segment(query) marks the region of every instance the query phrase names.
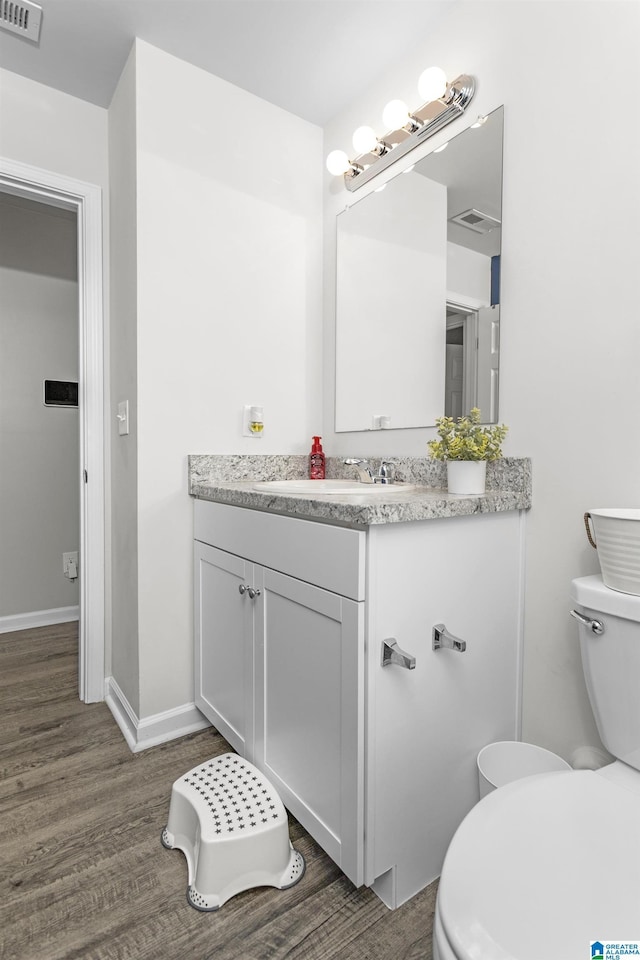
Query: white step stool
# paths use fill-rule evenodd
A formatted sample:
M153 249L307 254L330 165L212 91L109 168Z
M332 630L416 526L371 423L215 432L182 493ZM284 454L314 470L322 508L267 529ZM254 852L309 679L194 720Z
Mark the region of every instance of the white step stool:
M173 784L167 825L162 834L162 843L168 849L180 849L186 856L188 867L187 901L200 911L215 911L234 895L253 887L270 886L285 889L297 883L304 875L305 865L302 855L293 849L289 839L287 815L282 801L270 783L252 764L233 753L227 753L192 769Z

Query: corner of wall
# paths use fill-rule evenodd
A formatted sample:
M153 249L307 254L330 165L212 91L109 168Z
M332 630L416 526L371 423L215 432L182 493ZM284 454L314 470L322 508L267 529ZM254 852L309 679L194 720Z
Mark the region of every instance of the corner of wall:
M110 322L108 339L110 407L108 413L107 442L110 448L111 618L110 670L135 710L139 710L138 590L137 487L137 290L137 156L136 49L134 44L109 107L110 246L109 257ZM119 436L115 414L117 403L128 399L131 422L129 435Z
M205 729L211 725L193 703L185 703L173 709L145 718L141 720L113 676L109 676L105 682L105 700L131 751L135 753L143 750Z

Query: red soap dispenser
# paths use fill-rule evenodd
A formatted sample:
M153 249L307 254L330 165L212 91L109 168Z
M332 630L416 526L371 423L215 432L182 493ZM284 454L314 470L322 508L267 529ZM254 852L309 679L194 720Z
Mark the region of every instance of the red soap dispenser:
M325 478L325 455L322 448L320 436L314 436L309 460L309 475L312 480Z

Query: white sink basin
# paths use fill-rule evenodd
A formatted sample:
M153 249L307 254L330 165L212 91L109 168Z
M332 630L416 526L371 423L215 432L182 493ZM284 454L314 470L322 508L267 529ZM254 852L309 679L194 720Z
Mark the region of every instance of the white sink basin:
M399 494L421 489L418 485L400 483L396 484L368 484L349 480L329 479L321 480L299 479L291 480L263 481L254 484L253 488L258 491L291 494L315 494L339 496L344 495L382 495Z

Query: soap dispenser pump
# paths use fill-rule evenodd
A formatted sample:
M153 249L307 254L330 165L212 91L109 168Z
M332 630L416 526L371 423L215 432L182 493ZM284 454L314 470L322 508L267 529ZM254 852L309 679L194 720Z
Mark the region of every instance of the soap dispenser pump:
M312 480L325 478L325 455L322 448L321 441L321 437L314 435L309 460L309 475Z

